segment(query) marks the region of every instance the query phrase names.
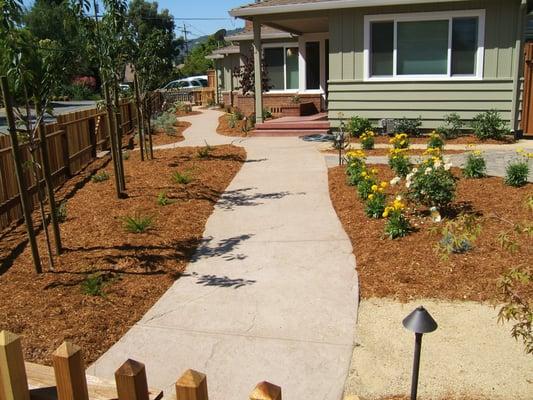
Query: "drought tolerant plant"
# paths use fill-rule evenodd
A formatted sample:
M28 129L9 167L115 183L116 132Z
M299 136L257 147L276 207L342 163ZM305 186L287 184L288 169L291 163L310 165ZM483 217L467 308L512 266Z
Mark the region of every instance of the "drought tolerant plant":
M401 197L402 196L397 196L394 201L387 206L384 210L382 217L387 218L387 222L385 226L385 234L391 239L395 239L407 236L411 230L411 226L407 218L405 217L404 212L406 206Z
M366 171L366 154L361 150L353 150L346 153L346 158L347 164L346 173L348 177L348 183L353 186L356 186L358 182L362 179L361 174L364 171Z
M506 134L509 134L509 130L505 121L501 117L498 111L493 110L478 114L475 116L471 123L471 126L474 131L474 134L481 140L493 139L502 140Z
M444 115L444 125L438 127L437 131L440 135L446 139L452 139L456 138L461 135L461 132L465 124L461 119L460 115L456 113L452 113Z
M166 190L158 194L157 200L157 204L160 206L166 206L172 204L173 201L172 200L168 198Z
M178 184L182 184L186 185L192 182L193 178L188 173L184 172L182 173L178 171L177 171L172 174L172 181Z
M405 133L411 136L417 137L421 135L421 128L422 122L421 117L414 119L409 119L404 117L399 119L395 120L394 125L394 129L395 133Z
M55 211L56 215L56 220L57 218L58 223L64 223L67 219L67 206L66 208L67 203L66 201L62 201L58 206Z
M440 134L435 131L434 131L430 134L429 139L427 144L427 148L438 148L442 150L444 146L444 141Z
M93 274L86 277L85 279L81 284L81 289L83 294L91 296L96 296L103 297L104 293L103 288L105 284L105 278L100 274Z
M466 161L462 171L463 174L466 178L475 179L483 178L487 176L487 172L486 163L482 152L478 150L473 150L468 153Z
M506 174L504 180L507 185L515 187L521 187L526 185L528 181L528 177L530 172L529 160L533 158L533 153L526 153L523 149L519 149L517 152L518 157L517 157L508 164L506 168Z
M408 190L409 197L413 200L425 206L440 209L447 207L455 198L456 186L456 179L450 171L451 163L444 163L441 157L436 156L432 156L411 171L406 178L406 186Z
M406 153L409 149L393 148L389 150L389 159L388 164L393 171L394 171L397 176L404 178L408 175L411 169L411 165L409 157Z
M130 156L130 152L128 151L124 151L122 154L123 160L129 160Z
M177 133L174 127L177 121L177 119L174 113L165 112L156 117L152 122L152 124L154 131L161 131L169 135L173 135Z
M474 247L474 243L481 231L481 227L475 215L469 214L462 214L455 220L451 220L447 222L442 229L442 237L437 248L443 259L447 259L450 254L460 254L469 251Z
M91 176L91 181L94 183L100 183L109 180L110 178L109 174L105 171L101 171L101 172L95 174Z
M386 182L382 182L378 185L373 185L371 188L371 192L366 200L365 208L365 212L368 217L371 218L377 219L381 218L384 212L386 204L386 197L385 190L389 184Z
M389 140L389 143L392 144L393 148L396 149L408 149L410 144L409 142L408 135L405 133L396 133L394 137Z
M371 130L372 126L370 122L367 118L357 116L353 116L355 117L351 117L346 126L347 132L353 137L359 137L364 133Z
M123 218L123 223L124 229L128 232L137 234L146 232L153 227L154 218L150 216L135 215L133 216L127 216Z
M374 148L375 142L375 133L372 131L365 131L360 137L360 141L362 149L366 150L370 150Z
M203 147L197 150L198 156L200 158L208 158L213 149L206 141L206 145Z
M378 170L373 169L368 172L365 170L361 172L361 178L357 184L357 191L359 196L363 201L367 200L369 196L373 191L373 187L378 185L377 179L376 175Z
M238 123L239 119L236 113L230 113L227 117L227 118L228 127L231 129L235 129Z

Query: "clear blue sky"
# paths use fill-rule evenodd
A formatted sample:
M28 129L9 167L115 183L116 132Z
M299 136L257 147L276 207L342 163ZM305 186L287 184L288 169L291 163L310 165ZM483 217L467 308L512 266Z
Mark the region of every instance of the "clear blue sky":
M229 30L242 27L244 25L242 21L231 18L227 12L231 9L249 3L253 2L253 0L159 0L159 9L167 8L170 12L175 17L177 30L177 36L182 35L179 29L183 29L183 23L185 23L188 31L190 31L189 37L192 39L205 34L211 34L222 28ZM187 18L226 18L223 20L183 20ZM24 0L25 7L30 7L34 0Z

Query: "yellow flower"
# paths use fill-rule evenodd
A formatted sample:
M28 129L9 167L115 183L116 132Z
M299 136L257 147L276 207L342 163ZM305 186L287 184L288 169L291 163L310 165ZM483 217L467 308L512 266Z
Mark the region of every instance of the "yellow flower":
M375 168L374 168L371 170L372 174L377 174L378 172L379 171Z
M381 188L386 188L388 185L388 183L384 181L383 180L380 184Z
M375 196L374 194L370 194L368 197L369 200L373 200Z
M389 211L387 210L385 210L382 215L384 218L387 218L389 214Z
M374 185L371 186L371 190L375 192L376 191L378 190L378 186L374 184Z
M365 171L361 172L361 176L364 177L368 176L367 175L367 173L368 172Z

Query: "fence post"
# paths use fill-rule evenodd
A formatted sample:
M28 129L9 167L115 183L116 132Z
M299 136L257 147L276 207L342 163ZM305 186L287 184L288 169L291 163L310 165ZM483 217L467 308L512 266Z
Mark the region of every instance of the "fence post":
M56 380L58 400L88 400L88 392L84 364L81 351L81 348L69 342L65 342L53 353L53 366Z
M208 392L206 375L194 370L188 369L178 380L175 385L176 389L176 396L177 400L208 400Z
M275 385L265 381L258 383L250 395L250 400L282 400L281 387Z
M20 338L16 335L7 331L2 331L0 334L0 399L5 400L29 400L30 398Z
M147 382L145 367L142 363L129 359L115 372L115 378L118 396L118 400L149 400L149 392Z
M97 154L97 146L96 127L96 123L95 118L92 118L88 120L89 133L90 142L92 147L91 152L91 157L96 160Z

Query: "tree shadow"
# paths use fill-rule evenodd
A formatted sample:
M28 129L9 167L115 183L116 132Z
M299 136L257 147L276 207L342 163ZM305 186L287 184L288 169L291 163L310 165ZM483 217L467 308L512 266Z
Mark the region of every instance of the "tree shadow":
M192 259L192 261L197 261L203 258L220 257L227 261L239 260L243 260L247 258L247 256L243 254L233 254L232 251L238 247L242 242L248 240L254 236L253 234L245 234L221 240L213 246L212 244L213 238L208 238L202 239L199 246Z
M238 289L242 287L252 285L257 282L254 280L248 280L240 278L230 278L226 276L218 276L213 274L209 275L202 275L195 273L187 274L182 274L182 277L189 277L196 278L197 280L196 284L208 287L217 287Z
M225 210L230 210L240 206L257 206L263 204L262 200L282 199L287 196L295 194L288 191L265 193L256 193L250 194L249 192L258 188L250 187L227 191L222 194L218 202L218 207L219 207ZM301 195L306 193L297 193Z

